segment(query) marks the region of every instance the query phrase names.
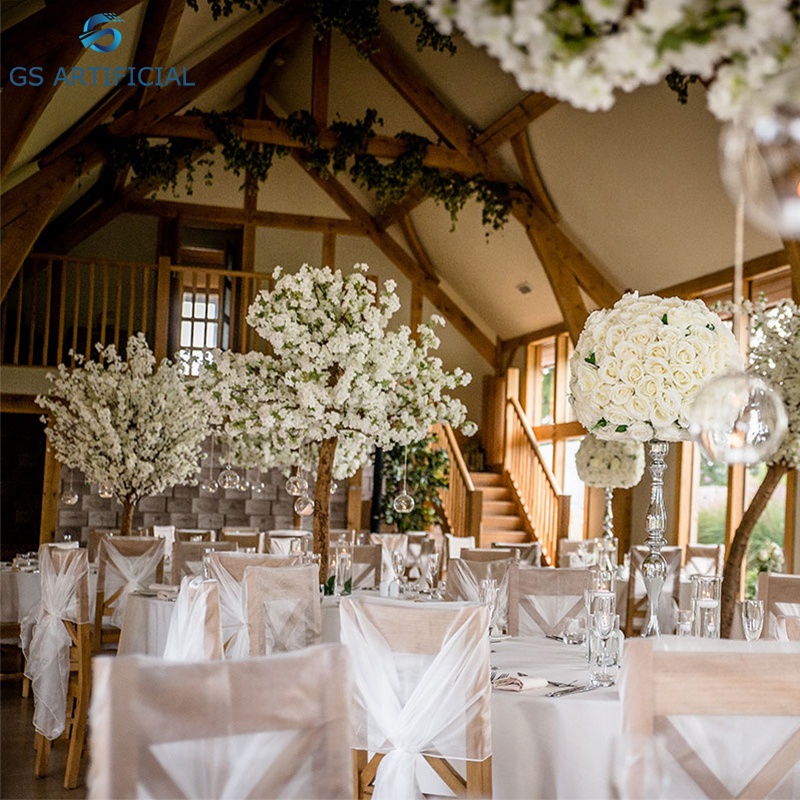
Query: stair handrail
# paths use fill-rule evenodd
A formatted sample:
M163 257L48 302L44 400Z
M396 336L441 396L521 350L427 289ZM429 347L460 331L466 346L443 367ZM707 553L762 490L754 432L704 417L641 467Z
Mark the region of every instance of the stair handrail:
M569 519L569 496L563 494L558 482L542 454L525 413L517 399L511 395L507 400L504 452L504 468L522 511L541 545L547 563L554 564L558 539L567 536ZM521 438L523 447L519 447Z
M446 522L451 532L459 536L474 536L479 542L482 511L482 492L476 489L451 425L437 423L432 428L432 433L437 436L438 446L446 451L450 460L449 483L447 488L440 489L440 493Z

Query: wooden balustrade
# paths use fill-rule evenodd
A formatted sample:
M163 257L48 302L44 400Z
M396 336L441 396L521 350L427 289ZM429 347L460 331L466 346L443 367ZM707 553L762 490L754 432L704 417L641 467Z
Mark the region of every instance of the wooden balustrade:
M436 424L432 429L438 439L438 445L446 451L450 459L449 488L440 490L445 516L450 530L453 534L461 536L475 536L475 540L479 542L482 511L482 491L476 490L453 431L449 425Z
M122 354L129 336L142 331L158 358L189 354L200 360L214 347L239 351L266 350L266 344L246 322L246 311L260 290L272 286L269 274L171 264L165 257L157 263L128 262L34 254L27 259L0 307L0 354L4 365L53 367L61 363L74 364L72 353L92 359L96 344L114 344Z
M558 539L567 536L569 521L569 496L562 494L554 476L544 459L525 415L517 399L512 397L507 400L506 413L506 430L504 452L504 469L523 512L542 547L543 555L548 563L555 565Z

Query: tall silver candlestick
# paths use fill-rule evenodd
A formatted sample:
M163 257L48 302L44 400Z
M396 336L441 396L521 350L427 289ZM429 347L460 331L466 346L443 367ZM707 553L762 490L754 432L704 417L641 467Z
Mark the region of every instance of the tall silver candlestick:
M658 440L654 440L649 443L649 454L650 460L649 469L651 476L651 496L646 518L647 545L650 551L643 561L642 572L648 600L647 621L641 636L648 637L661 635L658 617L659 600L666 577L667 563L660 551L666 543L664 536L666 525L666 513L663 494L663 475L666 468L665 459L669 450L669 443Z

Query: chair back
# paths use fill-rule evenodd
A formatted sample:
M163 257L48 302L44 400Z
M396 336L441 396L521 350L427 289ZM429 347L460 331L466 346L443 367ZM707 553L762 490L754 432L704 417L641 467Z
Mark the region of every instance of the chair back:
M406 559L406 573L409 579L416 580L424 576L425 570L425 563L428 555L436 549L436 541L426 532L408 532L408 541Z
M165 539L165 558L171 558L175 539L175 533L176 529L174 525L152 525L147 530L147 535Z
M134 656L95 660L95 689L91 706L92 758L88 779L90 799L149 797L163 799L211 797L262 798L315 798L337 800L351 795L352 775L350 721L351 677L347 654L340 644L326 644L296 652L237 661L208 661L193 663L166 663L160 660Z
M476 545L475 536L459 536L449 533L445 533L444 560L444 567L448 570L451 559L460 558L462 549L473 549Z
M510 550L515 558L522 564L526 564L532 566L541 566L541 542L512 543L500 542L492 542L492 547L497 549Z
M321 609L319 593L319 567L314 564L282 567L248 567L244 574L244 582L250 645L250 655L266 655L300 649L320 642L321 632Z
M120 536L120 529L107 529L109 528L96 529L92 528L89 532L88 547L89 561L94 564L97 561L99 552L99 544L101 539L106 536ZM148 529L132 529L130 535L140 538L153 534L148 533Z
M661 592L658 613L659 623L662 633L671 634L675 629L680 596L680 567L682 556L681 547L667 546L662 548L661 553L667 564L667 573ZM650 550L645 546L634 546L631 550L628 602L625 635L630 636L640 633L645 624L647 613L647 596L642 571L642 565Z
M576 568L589 567L593 562L596 543L593 539L585 540L573 540L562 538L558 540L557 565L560 568ZM581 554L585 554L585 558L581 559Z
M163 573L165 544L163 539L152 537L132 537L115 536L101 538L99 547L97 593L96 597L94 631L94 646L96 651L103 646L103 626L107 625L117 629L121 627L128 596L134 591L148 588L151 583L163 582Z
M663 639L650 638L626 641L621 682L623 720L622 743L629 751L627 761L633 765L626 776L623 797L653 796L691 798L746 797L796 797L800 770L800 645L759 641L757 649L750 643L727 640ZM648 753L636 753L634 744L647 742Z
M193 661L223 659L223 651L219 583L214 580L207 580L199 576L187 576L182 579L180 591L176 600L167 636L163 658L168 661Z
M308 531L297 529L284 529L282 530L271 530L266 532L265 547L265 552L276 555L289 555L298 552L308 553L312 548L312 533Z
M223 529L220 535L220 541L225 542L232 542L236 544L238 550L244 550L248 547L256 553L265 553L265 533L256 531L235 531Z
M485 579L495 579L498 586L497 604L494 609L491 622L492 627L503 631L508 629L509 571L512 566L516 566L512 560L507 557L501 560L473 561L461 558L450 561L445 588L445 600L480 602L480 582Z
M481 562L504 561L514 560L514 555L512 549L498 548L478 548L462 549L460 557L461 559L473 562Z
M686 545L683 572L685 578L693 575L716 576L722 576L724 568L725 554L725 544L703 544L691 543Z
M188 542L212 542L217 540L216 531L211 529L176 529L175 534L175 541Z
M213 551L228 552L237 550L234 542L186 541L177 540L174 545L172 563L172 584L180 585L186 576L203 575L203 559L205 554Z
M395 577L394 571L392 565L392 553L399 549L407 558L408 550L408 534L404 533L370 533L370 544L378 544L382 546L382 554L381 581L392 581Z
M758 574L757 585L757 597L764 601L765 624L762 636L774 639L781 638L792 638L797 628L797 623L791 620L787 626L787 621L796 618L800 618L800 575L784 574L762 572Z
M575 618L586 618L586 592L592 588L592 569L546 568L520 565L518 569L512 570L509 575L508 624L509 633L513 636L562 636L569 620Z
M391 787L391 797L421 797L416 774L424 759L455 794L471 797L491 797L491 753L488 619L486 607L473 605L414 604L376 599L344 597L340 603L341 637L351 656L355 687L354 717L356 797L364 797L374 790L376 795ZM466 782L449 762L467 759Z
M374 545L355 545L353 549L352 570L352 589L374 588L379 585L381 579L382 557L383 547L379 544Z

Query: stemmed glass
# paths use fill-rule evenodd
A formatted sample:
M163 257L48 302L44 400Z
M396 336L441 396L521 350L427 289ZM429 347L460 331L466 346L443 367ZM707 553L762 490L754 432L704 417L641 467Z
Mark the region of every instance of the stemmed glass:
M391 556L392 566L398 584L399 592L402 593L404 586L404 582L406 563L406 557L404 552L399 549L393 550Z
M426 578L429 590L430 598L439 598L437 582L438 582L440 554L436 549L427 555L427 559L425 563L426 574Z
M401 493L394 498L393 505L395 512L400 513L409 513L414 509L415 503L414 498L407 493L407 447L405 448L403 482L403 489Z
M759 638L762 631L764 620L764 604L763 600L748 599L742 601L741 612L743 629L745 637L748 642L753 641Z
M495 632L495 611L497 606L498 594L499 591L496 579L484 579L480 581L479 594L479 599L482 604L486 606L489 612L489 635L493 636Z

